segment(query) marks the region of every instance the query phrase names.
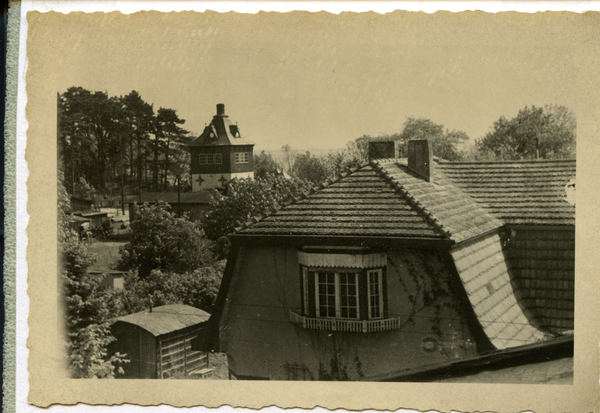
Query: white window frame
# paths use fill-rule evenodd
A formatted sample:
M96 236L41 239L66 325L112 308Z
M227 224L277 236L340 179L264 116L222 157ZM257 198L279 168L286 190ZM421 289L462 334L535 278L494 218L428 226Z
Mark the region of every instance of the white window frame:
M384 306L383 283L383 273L382 269L370 269L366 270L367 282L368 309L368 319L384 319ZM377 273L378 289L377 293L379 297L379 316L376 317L372 315L371 290L371 286L370 277L372 273Z
M247 152L236 152L235 155L235 163L237 164L241 164L248 163L249 161L249 153Z
M360 320L360 302L359 279L359 273L350 270L346 271L333 270L329 271L325 270L314 270L315 282L315 302L316 318L326 318L350 320ZM330 273L334 272L335 298L335 317L323 316L320 313L319 288L319 273ZM356 289L356 317L342 317L341 312L341 299L340 276L341 273L354 274L355 285ZM308 275L304 278L306 279L305 302L306 307L308 303L308 296L307 292L308 282ZM307 272L307 274L309 269L305 268Z
M207 165L222 164L222 154L220 153L203 153L199 154L199 164L202 165Z

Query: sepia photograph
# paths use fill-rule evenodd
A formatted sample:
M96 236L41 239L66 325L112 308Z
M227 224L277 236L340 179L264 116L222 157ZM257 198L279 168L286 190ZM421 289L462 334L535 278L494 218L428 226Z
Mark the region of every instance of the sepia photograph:
M220 388L234 381L252 381L267 393L286 382L356 382L383 394L399 386L436 386L448 393L472 394L474 388L506 391L511 387L569 394L587 376L576 369L575 341L583 324L575 322L592 310L576 307L576 284L590 274L576 262L576 204L576 182L580 172L578 128L589 111L581 110L581 41L599 20L579 14L395 13L164 13L156 12L64 13L28 12L28 139L37 139L27 153L31 175L29 208L44 210L29 225L30 248L41 248L42 240L31 242L35 221L48 229L43 247L53 259L45 261L31 255L30 280L41 270L45 276L30 285L30 318L57 329L47 335L32 324L29 342L30 401L42 407L57 402L119 403L144 400L100 394L119 394L118 389L143 389L151 403L178 403L152 389ZM87 390L55 398L42 383L48 373L37 367L46 358L59 378ZM43 106L43 123L31 117Z

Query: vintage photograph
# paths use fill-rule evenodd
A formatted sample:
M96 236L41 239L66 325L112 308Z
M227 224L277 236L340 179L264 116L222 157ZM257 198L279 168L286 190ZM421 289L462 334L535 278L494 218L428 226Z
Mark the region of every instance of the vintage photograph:
M427 381L572 384L573 379L576 137L577 133L567 67L554 61L558 53L569 51L547 46L534 51L492 46L416 47L400 33L354 32L352 25L327 27L294 39L279 38L267 27L257 32L244 27L225 28L217 24L221 17L191 19L189 27L154 27L135 37L115 14L100 25L112 38L70 58L70 63L89 67L61 80L57 105L59 244L68 369L73 378L276 380Z
M51 366L67 380L74 380L96 402L107 400L103 392L133 386L155 403L169 403L160 389L236 388L232 382L253 381L265 388L288 382L359 382L377 391L407 384L434 385L469 393L480 385L537 388L542 392L569 392L579 380L575 347L577 281L584 266L576 266L576 200L578 134L582 116L579 48L573 46L575 36L560 36L582 26L575 14L516 15L392 13L148 13L29 13L29 61L28 86L40 94L43 107L32 98L31 109L45 107L46 123L33 122L28 134L38 139L28 154L34 186L56 172L56 226L56 250L56 282L45 267L44 282L32 289L32 315L53 309L58 330L54 336L30 339L33 393L41 405L51 400L35 371L49 339L58 349ZM34 297L45 297L56 288L55 306L39 306ZM33 275L45 266L32 260Z

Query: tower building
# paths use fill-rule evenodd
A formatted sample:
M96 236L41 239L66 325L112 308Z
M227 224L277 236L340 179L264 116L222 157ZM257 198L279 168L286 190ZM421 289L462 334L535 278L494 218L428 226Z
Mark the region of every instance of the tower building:
M254 178L253 151L254 144L243 138L237 124L233 124L225 112L225 104L217 104L217 113L205 128L201 135L190 144L192 187L193 192L223 187L225 183L234 178Z

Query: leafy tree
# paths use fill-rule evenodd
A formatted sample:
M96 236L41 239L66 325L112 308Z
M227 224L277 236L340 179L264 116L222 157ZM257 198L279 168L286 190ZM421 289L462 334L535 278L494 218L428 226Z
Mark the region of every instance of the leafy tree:
M313 155L308 150L305 154L301 154L296 157L292 166L292 170L291 174L295 177L301 180L305 180L314 183L319 183L325 181L328 176L326 167L323 161L319 158Z
M291 174L295 158L296 158L298 154L296 150L293 150L290 146L286 144L281 149L283 153L283 166L286 171Z
M273 174L277 173L280 168L279 163L275 160L271 154L263 150L258 154L254 154L254 174L255 178L265 178L267 174Z
M458 146L469 139L465 132L444 130L444 126L440 124L436 124L430 120L425 118L416 118L408 117L403 126L399 139L402 143L402 153L407 155L408 141L415 139L427 139L431 141L434 155L447 160L458 160L462 156L458 149Z
M113 317L119 315L120 309L119 301L114 300L111 290L100 288L104 276L100 274L89 274L87 269L96 259L94 255L89 254L84 244L75 241L62 244L62 251L64 270L62 275L63 295L65 302L65 309L67 333L69 338L69 368L74 378L113 378L120 370L119 364L124 362L124 355L118 354L109 355L107 349L108 345L115 340L110 331L110 322Z
M490 153L497 159L515 160L522 159L536 159L538 156L543 159L550 159L574 157L575 153L576 131L576 121L572 112L564 106L548 106L544 108L526 107L520 110L516 117L510 120L503 117L494 122L492 131L488 132L484 138L476 141L476 147L483 154Z
M149 135L152 130L152 124L154 116L152 105L144 101L137 91L135 90L120 99L122 103L127 126L127 141L129 148L129 159L130 167L129 182L133 183L136 178L138 186L140 188L144 172L147 168L148 143Z
M122 270L130 270L137 269L140 277L144 279L155 269L180 273L191 271L209 264L213 261L210 249L210 244L196 224L185 217L178 218L174 216L167 205L151 205L145 204L139 211L136 220L131 223L131 241L120 249L121 257L117 267Z
M186 136L189 132L177 126L185 123L185 120L179 118L175 110L172 109L160 108L156 117L155 127L154 156L153 183L154 190L158 190L158 167L157 165L159 150L162 145L165 160L164 165L163 184L166 190L167 182L167 175L170 165L170 158L171 152L179 153L186 150L184 146L187 142Z
M214 240L233 232L234 228L252 217L271 212L275 208L293 196L298 196L301 191L306 191L311 187L308 183L295 180L289 180L282 176L268 175L264 178L237 180L229 184L226 195L216 194L210 202L209 211L204 227L207 237Z

